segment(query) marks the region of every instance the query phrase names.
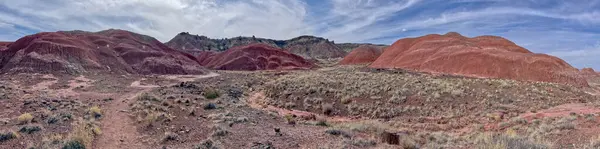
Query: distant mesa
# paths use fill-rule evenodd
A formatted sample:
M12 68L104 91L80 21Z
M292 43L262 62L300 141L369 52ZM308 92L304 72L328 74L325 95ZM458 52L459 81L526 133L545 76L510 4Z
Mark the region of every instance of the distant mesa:
M290 52L308 59L320 59L341 58L348 54L344 51L333 42L323 38L311 36L301 36L285 41L282 47Z
M138 34L122 30L115 30L111 29L98 32L72 31L46 32L27 36L20 39L11 44L7 49L0 52L0 69L3 73L14 72L67 73L71 74L86 73L108 73L155 74L202 74L207 72L193 56L179 51L173 50L152 37Z
M407 38L399 40L389 47L385 49L380 57L372 63L369 67L374 68L399 68L427 72L453 74L478 77L499 78L527 81L536 81L560 83L578 86L588 86L587 82L580 74L579 70L573 67L564 61L556 57L543 54L536 54L506 39L495 36L481 36L473 38L464 37L458 33L452 32L444 35L433 34L415 38Z
M182 32L166 43L165 44L174 49L198 56L203 51L224 51L233 47L245 46L250 44L259 43L286 50L291 53L301 56L306 59L319 59L340 58L344 57L347 53L339 47L332 41L323 38L311 36L302 36L287 40L277 40L254 37L239 37L219 39L211 39L205 36L192 35L186 32Z
M234 47L220 53L212 52L200 52L197 59L207 68L221 70L246 70L250 71L259 70L286 70L309 69L315 66L303 58L299 56L271 46L267 44L255 43L250 45Z
M361 46L370 46L375 47L380 50L382 50L389 46L389 45L378 44L364 43L336 43L336 45L346 52L350 52L357 48Z
M369 64L375 61L381 54L381 50L377 47L370 45L363 45L353 50L338 63L341 65L354 65L365 64Z

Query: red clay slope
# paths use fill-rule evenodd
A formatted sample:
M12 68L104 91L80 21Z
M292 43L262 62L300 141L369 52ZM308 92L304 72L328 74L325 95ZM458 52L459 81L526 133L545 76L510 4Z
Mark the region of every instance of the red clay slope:
M593 68L583 68L582 70L581 68L581 73L585 76L600 76L600 73L596 72Z
M6 50L8 47L12 42L0 42L0 51Z
M205 67L214 69L223 70L277 70L307 69L313 68L313 64L307 61L303 58L280 49L269 46L265 44L256 43L244 46L233 47L223 52L210 56L210 53L206 53L208 59L198 59L204 63L206 63ZM200 54L201 57L204 54Z
M213 60L214 56L218 54L220 52L212 51L199 51L196 57L198 61L199 61L202 66L203 64L203 66L208 64L209 62Z
M364 64L368 64L374 62L381 54L381 50L380 50L376 47L368 45L362 45L353 50L338 63L341 65L351 65Z
M478 77L501 78L528 81L536 81L551 82L575 85L576 86L588 86L586 80L581 77L578 70L559 58L543 54L535 54L503 38L494 36L481 36L473 38L468 38L456 33L452 32L444 35L433 34L416 38L408 38L399 40L385 50L379 58L368 67L374 68L400 68L426 72L444 73Z
M157 40L151 37L122 30L107 30L98 32L71 31L65 32L48 32L31 35L22 38L11 44L8 49L0 52L0 71L4 73L9 72L29 72L52 73L56 72L73 74L90 72L107 73L105 72L118 73L151 74L202 74L206 72L204 68L199 64L193 56L169 48Z

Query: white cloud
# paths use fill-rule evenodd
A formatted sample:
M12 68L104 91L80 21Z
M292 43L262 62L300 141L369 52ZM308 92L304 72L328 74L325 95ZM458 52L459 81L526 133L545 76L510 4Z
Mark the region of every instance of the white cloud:
M14 26L14 25L2 22L0 22L0 28L9 28L10 26L10 28Z
M253 35L270 38L291 38L298 35L312 33L310 27L303 21L306 13L304 3L295 1L279 0L250 0L225 2L216 0L88 0L22 0L16 1L2 0L1 4L14 11L10 13L0 11L0 21L9 22L35 30L48 31L77 29L82 30L96 31L111 28L124 29L153 36L163 41L167 41L179 32L187 32L206 35L210 37L219 38L246 35Z
M511 23L518 22L518 17L514 16L533 16L567 20L578 21L583 23L600 24L600 17L600 13L596 12L590 12L574 14L563 14L546 12L527 8L525 8L497 7L499 8L488 8L480 10L455 12L451 13L443 13L438 16L425 19L419 19L403 21L398 24L375 33L376 34L381 34L393 32L403 31L407 28L420 29L425 29L452 23L473 21L475 22L486 23L487 27L495 25L506 25ZM504 20L501 16L511 16L516 20L506 21L501 21ZM481 20L487 18L498 18L493 22L489 22L489 20Z
M332 28L322 33L317 33L318 35L346 42L359 42L379 36L378 34L367 34L369 31L378 28L372 28L377 22L395 16L394 14L410 7L418 3L419 0L392 1L378 0L358 0L354 1L344 0L332 0L333 7L330 12L331 16L324 20L319 20L328 23L332 22L341 25Z

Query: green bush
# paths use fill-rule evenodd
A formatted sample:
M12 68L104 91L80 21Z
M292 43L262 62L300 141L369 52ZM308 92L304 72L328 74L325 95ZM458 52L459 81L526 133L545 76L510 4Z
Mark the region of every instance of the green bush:
M68 142L65 144L66 145L61 148L63 149L84 149L86 148L84 144L79 141L75 140L72 140Z
M18 134L17 134L14 132L8 132L6 133L0 133L0 142L2 142L12 139L18 138Z
M209 110L216 109L217 108L216 104L212 103L208 103L204 105L203 109L205 110Z
M318 126L323 126L327 127L328 126L327 122L323 120L319 120L316 124Z
M24 126L20 128L19 132L29 134L31 134L41 130L42 129L38 126Z
M204 97L208 99L215 99L219 97L220 95L218 91L213 89L209 89L204 92Z

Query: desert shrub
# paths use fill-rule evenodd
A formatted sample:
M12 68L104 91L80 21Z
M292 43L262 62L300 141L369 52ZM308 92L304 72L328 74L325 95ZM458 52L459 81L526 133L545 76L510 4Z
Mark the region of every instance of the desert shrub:
M160 101L159 99L154 96L151 95L147 93L144 93L140 95L136 98L139 100L144 101Z
M596 137L596 138L590 140L589 144L586 145L582 148L589 149L596 149L600 148L600 137Z
M8 140L17 138L19 137L18 133L14 132L7 132L5 133L0 133L0 142L3 142Z
M49 124L53 124L59 121L59 118L56 116L51 116L45 121Z
M237 98L235 99L242 97L243 95L243 90L238 88L231 88L229 89L228 90L228 94L227 92L228 96L229 96L233 98Z
M363 148L372 147L376 145L377 144L374 140L358 139L352 139L350 143L350 144L354 146Z
M33 116L29 113L23 113L25 114L20 114L22 115L18 116L17 120L19 124L26 124L32 121L33 120Z
M92 132L95 134L93 135L101 135L102 133L101 128L97 126L95 126L92 128Z
M48 142L52 144L58 144L62 142L63 140L63 136L59 134L50 134L50 135L43 138L43 142ZM48 148L50 147L45 147Z
M156 122L158 119L158 114L152 113L147 114L145 117L144 117L142 121L143 125L147 127L151 127L155 121Z
M72 117L73 117L71 113L62 113L60 114L63 119L67 119L68 120L72 119Z
M217 108L216 104L212 103L208 103L204 105L203 109L207 110L216 109Z
M562 130L575 129L575 124L572 123L573 121L577 119L577 117L575 116L567 116L562 118L556 122L555 121L554 127L555 129Z
M166 132L164 137L163 138L163 142L172 141L176 140L178 139L178 135L176 133L170 132Z
M195 146L194 149L219 149L216 144L216 143L211 140L212 139L209 139L202 141L199 145Z
M213 132L211 136L215 137L219 137L224 136L228 134L230 134L228 133L230 132L225 129L221 127L216 127L215 131Z
M267 141L263 143L259 142L253 142L251 147L249 148L252 149L274 149L274 147L272 143L272 142Z
M286 122L286 123L291 124L296 124L295 116L291 114L286 114L284 117L284 118Z
M332 104L322 104L322 113L326 115L330 115L334 113L333 112L334 109Z
M389 126L380 122L374 121L358 121L360 122L356 122L344 123L336 126L336 127L348 129L352 131L364 133L374 133L376 134L384 132L391 129Z
M318 123L314 124L318 126L323 126L327 127L328 125L326 121L324 120L320 120L316 122Z
M325 133L336 136L342 136L346 138L351 138L351 135L348 133L344 131L336 129L329 129L325 131Z
M84 149L86 146L90 146L96 135L93 129L98 126L96 126L91 123L80 123L74 127L72 132L71 133L70 137L71 137L70 142L73 143L68 146L71 147L75 147L75 149L80 146L83 146ZM64 146L66 147L68 144Z
M349 97L348 97L341 98L341 101L339 101L343 104L348 104L352 102L352 99Z
M529 140L529 139L517 136L510 136L502 134L496 135L486 134L482 134L481 136L477 138L476 142L477 146L477 148L482 149L499 149L503 148L518 149L546 149L550 148L550 145L544 143L540 143Z
M220 95L218 91L214 89L208 89L204 91L204 97L208 99L215 99L219 97Z
M94 106L88 109L89 114L95 118L100 118L102 115L102 111L98 106Z
M42 129L38 126L24 126L20 128L19 131L19 132L29 134L31 134L41 130Z
M67 142L66 142L64 146L63 145L62 149L84 149L86 148L84 144L81 142L77 140L71 140Z

